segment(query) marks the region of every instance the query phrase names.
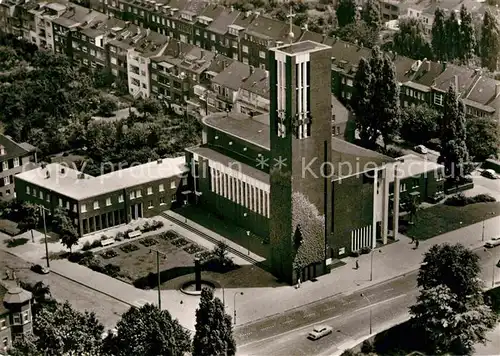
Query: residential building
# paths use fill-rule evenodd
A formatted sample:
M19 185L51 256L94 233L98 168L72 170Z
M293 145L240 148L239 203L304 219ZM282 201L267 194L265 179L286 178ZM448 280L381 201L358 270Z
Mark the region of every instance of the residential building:
M140 32L130 40L134 42L134 46L127 50L128 82L129 93L135 97L140 96L145 97L149 97L151 93L151 84L150 68L151 58L161 55L168 44L168 37L155 32L151 32L148 28L146 31L146 36L142 37Z
M402 0L379 0L379 5L381 18L384 23L389 21L398 19L400 15L401 11L401 6L404 1Z
M66 209L80 236L97 231L122 224L143 217L149 217L157 215L161 212L183 203L188 192L186 188L188 183L185 174L186 170L184 157L168 158L116 171L97 177L93 177L70 168L66 165L55 163L44 165L37 169L20 174L15 177L15 188L18 199L44 206L52 214L56 208Z
M17 174L36 168L37 164L37 157L36 148L26 143L15 143L9 136L1 135L0 133L0 200L9 200L15 197L14 178Z
M14 341L19 338L32 333L32 320L31 307L32 293L18 287L8 288L0 283L0 300L2 301L0 304L0 355L8 355L8 350L11 348Z
M269 112L270 108L269 87L269 73L265 70L250 66L250 74L244 81L240 87L237 95L236 104L236 111L253 116Z

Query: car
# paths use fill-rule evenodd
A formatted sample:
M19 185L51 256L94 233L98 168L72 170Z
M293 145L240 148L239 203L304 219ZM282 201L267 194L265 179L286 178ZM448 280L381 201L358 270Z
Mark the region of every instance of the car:
M484 246L488 248L492 248L500 245L500 237L495 237L486 242Z
M482 173L481 175L487 178L492 179L496 179L497 177L497 176L496 172L492 169L485 169Z
M414 147L414 151L418 153L425 154L429 153L428 152L428 149L423 145L418 145Z
M333 330L331 326L325 325L318 325L314 326L312 331L308 333L308 338L312 340L317 340L327 335L331 334Z
M36 273L43 274L48 274L50 272L49 268L42 266L38 264L31 266L31 270Z

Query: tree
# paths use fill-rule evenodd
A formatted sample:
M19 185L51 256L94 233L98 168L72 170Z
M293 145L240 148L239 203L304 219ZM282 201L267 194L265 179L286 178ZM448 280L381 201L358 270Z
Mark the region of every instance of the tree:
M460 45L461 41L460 32L460 25L456 14L453 10L449 17L445 21L445 30L447 43L446 50L447 48L446 55L450 61L460 57Z
M375 0L367 0L364 4L361 14L361 18L372 30L378 34L380 27L381 23L381 19L379 7L379 3Z
M476 161L483 161L488 158L495 157L498 155L500 144L500 131L496 122L490 119L473 117L467 120L467 138L466 142L471 158Z
M424 27L421 21L413 18L401 20L399 24L399 30L394 34L392 48L399 54L413 58L428 58L428 59L432 58L432 50L430 45L426 38Z
M336 36L347 42L356 43L361 46L365 46L371 48L377 42L378 36L378 32L373 31L364 21L356 21L345 26L340 28L335 31Z
M476 40L475 30L473 22L471 12L467 11L466 7L462 4L460 11L460 35L459 52L459 56L463 63L466 63L470 61L474 55L475 51L477 45Z
M181 356L191 350L191 342L189 332L182 327L177 320L172 318L169 312L165 310L160 310L155 306L151 304L147 304L139 308L131 307L122 317L117 325L117 337L108 337L105 341L105 350L114 350L114 355L118 356L141 355L174 356Z
M31 230L31 234L32 242L34 242L34 238L33 231L39 224L41 220L40 209L36 205L29 203L23 203L21 207L22 211L21 215L21 219L19 223L20 227L24 230Z
M413 325L423 333L427 351L432 354L450 354L467 355L472 354L475 344L487 342L486 333L495 326L497 318L489 306L485 304L481 294L465 299L459 299L444 283L428 289L424 289L417 299L417 303L410 307Z
M497 67L498 58L500 54L500 32L498 24L496 19L494 15L488 9L485 13L481 30L481 36L479 48L480 52L482 66L487 68L492 72L496 71Z
M438 111L424 104L413 107L409 106L402 108L401 119L400 137L406 141L410 142L417 145L420 144L425 144L432 139L438 137L438 124L440 121L440 115Z
M42 308L34 319L33 326L33 331L37 338L36 342L37 348L40 352L50 356L53 355L72 354L77 355L90 354L94 355L99 354L101 346L101 336L104 330L103 326L97 319L95 314L87 312L82 313L74 310L68 302L61 304L57 304L55 308Z
M73 223L69 221L69 222L64 224L60 232L61 243L68 248L72 253L72 248L73 246L78 244L79 236L78 232L76 228L73 224Z
M455 179L460 179L463 175L462 169L464 164L468 162L468 152L466 144L466 130L465 107L463 103L458 98L455 88L451 85L444 97L444 107L441 125L441 155L438 160L444 164L447 175Z
M352 0L339 0L336 10L337 22L339 27L343 27L350 24L354 23L356 20L356 3Z
M360 134L361 141L366 145L371 139L372 134L370 128L371 116L373 112L371 104L372 90L373 75L371 69L370 63L365 58L361 58L358 64L353 83L353 92L350 103L355 115L356 127Z
M193 341L193 356L232 356L236 354L236 344L232 334L232 320L230 316L225 313L225 308L219 298L214 298L213 290L205 288L202 291L199 307L196 311L196 323L195 328L196 332Z
M482 293L482 284L479 278L480 268L479 263L479 257L473 252L460 244L451 245L446 243L432 246L429 251L425 253L423 263L419 271L417 282L418 286L424 289L430 289L442 284L448 287L451 292L464 299L469 295L473 295Z
M434 55L437 60L447 60L447 52L448 54L447 46L447 42L445 26L445 16L443 10L438 7L435 11L433 24L431 32L432 34L431 44Z
M401 123L400 118L399 85L396 77L395 66L391 59L385 56L384 61L381 80L382 85L377 88L383 88L383 90L376 90L377 86L373 90L374 93L379 93L384 94L380 97L380 101L375 99L374 106L380 108L375 112L380 113L378 118L379 124L379 131L384 141L384 148L391 142L396 135L399 129Z

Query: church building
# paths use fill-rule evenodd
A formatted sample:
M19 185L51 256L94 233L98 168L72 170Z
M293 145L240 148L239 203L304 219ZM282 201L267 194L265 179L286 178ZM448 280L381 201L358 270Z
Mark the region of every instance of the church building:
M397 220L390 227L391 215L398 216L399 202L399 181L394 171L398 162L391 158L355 145L338 138L332 130L331 69L332 47L311 41L304 41L274 48L269 51L270 113L253 117L233 112L211 114L203 118L203 139L201 145L187 149L186 158L190 164L193 183L191 201L255 234L263 237L270 249L269 267L276 276L290 283L312 279L329 272L333 262L365 247L373 248L378 244L385 244L397 229ZM389 188L390 184L394 185L393 194Z

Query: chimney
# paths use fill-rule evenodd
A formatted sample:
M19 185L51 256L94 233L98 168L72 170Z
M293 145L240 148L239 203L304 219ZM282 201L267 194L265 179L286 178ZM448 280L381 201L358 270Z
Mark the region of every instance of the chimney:
M445 61L443 61L442 64L442 71L444 72L446 70L447 66L447 62Z
M498 97L500 94L500 84L498 81L495 85L495 97Z

